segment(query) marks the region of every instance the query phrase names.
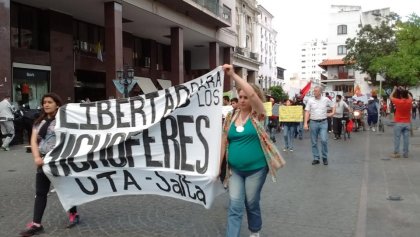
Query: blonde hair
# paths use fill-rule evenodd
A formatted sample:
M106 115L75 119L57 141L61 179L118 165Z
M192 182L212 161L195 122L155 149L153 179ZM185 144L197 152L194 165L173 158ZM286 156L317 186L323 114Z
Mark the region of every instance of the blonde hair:
M265 102L265 98L262 91L261 91L260 87L253 83L249 83L250 86L252 87L254 91L261 100L263 102ZM239 92L243 89L239 87L237 88L237 92L239 95Z

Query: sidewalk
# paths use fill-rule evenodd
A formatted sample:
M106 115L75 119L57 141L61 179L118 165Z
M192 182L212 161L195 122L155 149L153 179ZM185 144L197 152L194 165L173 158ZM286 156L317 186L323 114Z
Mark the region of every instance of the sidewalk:
M379 151L379 159L371 158L376 156L371 153L365 165L366 170L364 180L364 184L362 183L360 208L359 211L359 223L365 218L366 222L358 225L359 228L355 236L359 237L370 236L374 237L385 236L415 237L420 236L420 159L420 120L413 120L413 136L410 136L409 159L401 158L397 159L389 158L393 150L393 126L385 126L386 132L384 135L378 135L374 141L370 143L372 147L371 151L377 147ZM386 125L391 125L390 121L386 121ZM400 149L402 149L402 140Z

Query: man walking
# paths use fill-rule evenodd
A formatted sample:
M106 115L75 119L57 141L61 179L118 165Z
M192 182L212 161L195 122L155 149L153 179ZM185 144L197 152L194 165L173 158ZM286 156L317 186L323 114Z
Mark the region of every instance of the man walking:
M412 106L412 119L415 120L417 116L416 117L418 104L415 99L413 99Z
M6 96L0 103L0 127L3 138L2 140L2 144L1 148L6 151L9 151L9 145L12 140L13 140L15 133L13 121L14 117L13 112L14 112L14 108L13 107L10 103L10 96Z
M400 146L400 142L401 134L403 137L403 157L408 159L409 145L409 136L411 119L412 101L412 97L407 90L401 87L397 87L395 86L390 96L390 98L395 107L395 113L394 120L395 124L394 127L394 151L391 157L394 158L400 158L400 152L399 154Z
M305 112L304 129L307 130L310 128L313 158L312 165L316 165L320 163L320 156L318 148L318 136L320 136L321 142L321 152L323 163L324 165L328 165L328 126L327 117L330 117L335 114L335 107L330 99L321 96L322 90L320 86L316 86L313 91L314 97L309 99L305 108ZM327 109L333 108L331 113L327 113ZM309 127L308 125L309 119L310 120Z
M341 139L342 128L342 124L344 109L348 109L351 113L351 110L347 103L343 101L342 102L342 97L341 95L337 95L336 98L335 108L335 112L333 116L333 128L335 137L334 138L335 140L340 139Z
M302 110L303 116L304 118L305 111L305 107L306 105L304 103L302 98L300 97L302 96L297 96L296 99L295 105L299 105L302 106L303 112ZM303 121L302 121L300 122L299 123L299 124L297 128L297 133L299 140L302 140L303 136ZM295 137L296 139L296 136Z

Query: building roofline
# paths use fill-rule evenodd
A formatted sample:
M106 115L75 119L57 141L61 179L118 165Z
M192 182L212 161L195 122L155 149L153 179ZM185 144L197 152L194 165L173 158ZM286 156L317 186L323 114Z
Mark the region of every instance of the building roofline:
M257 8L261 9L260 10L265 12L266 13L270 16L272 17L270 18L274 18L274 16L265 8L261 5L259 5L261 4L257 5Z

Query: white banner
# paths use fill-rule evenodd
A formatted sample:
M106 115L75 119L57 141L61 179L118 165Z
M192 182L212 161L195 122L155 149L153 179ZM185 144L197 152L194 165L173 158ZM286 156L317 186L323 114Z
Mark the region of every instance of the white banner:
M211 72L197 79L160 91L130 98L114 99L81 104L73 103L61 107L56 117L56 130L57 140L56 147L45 156L43 169L53 184L63 207L67 210L74 206L105 197L134 194L154 194L173 197L200 204L209 209L215 197L224 191L218 178L222 122L223 70L220 66Z

